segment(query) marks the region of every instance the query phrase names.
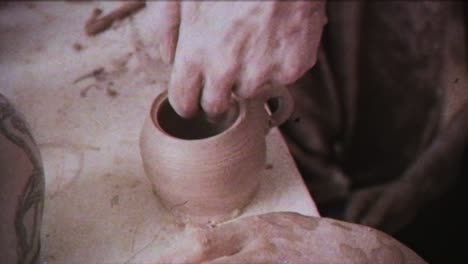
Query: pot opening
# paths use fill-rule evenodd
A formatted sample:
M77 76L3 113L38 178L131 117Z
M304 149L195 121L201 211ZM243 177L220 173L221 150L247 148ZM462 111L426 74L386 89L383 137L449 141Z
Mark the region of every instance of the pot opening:
M233 125L239 115L239 109L238 104L234 104L219 120L214 121L207 118L205 114L201 114L189 119L184 118L178 115L172 107L167 99L161 104L158 114L157 112L157 121L161 129L171 136L183 139L190 140L205 139L220 134L225 131Z

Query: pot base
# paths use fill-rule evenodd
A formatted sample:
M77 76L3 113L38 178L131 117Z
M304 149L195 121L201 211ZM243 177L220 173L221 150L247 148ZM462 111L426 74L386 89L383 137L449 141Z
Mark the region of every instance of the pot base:
M186 201L178 203L176 203L165 200L159 195L157 190L153 187L153 193L157 198L158 200L168 213L172 215L177 224L191 225L195 225L218 224L234 219L243 213L245 208L249 206L249 205L255 197L259 189L260 184L258 184L248 193L246 198L242 198L245 202L239 206L235 208L231 208L218 212L205 213L191 207L190 201ZM260 178L264 173L259 173ZM222 200L222 197L218 198Z

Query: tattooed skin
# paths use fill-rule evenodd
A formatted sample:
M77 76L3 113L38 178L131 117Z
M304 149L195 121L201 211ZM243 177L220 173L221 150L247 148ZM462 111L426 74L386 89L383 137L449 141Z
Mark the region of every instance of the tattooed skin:
M10 164L0 159L0 168L5 169L5 174L0 176L0 186L5 186L5 188L13 188L13 195L17 196L16 201L13 206L14 217L12 226L7 226L12 222L7 211L12 208L12 204L0 204L2 211L2 216L0 216L0 223L6 231L5 237L13 237L16 244L15 248L11 247L11 243L7 243L3 240L0 240L0 256L4 255L11 258L12 249L16 251L16 263L20 264L27 263L36 263L39 261L40 245L40 229L43 210L45 182L41 158L35 142L23 118L8 101L5 97L0 94L0 140L6 140L6 142L0 142L0 147L4 147L8 151L8 146L12 144L17 148L20 149L32 168L28 174L24 175L20 167L24 167L22 163L14 161ZM3 175L10 175L13 170L14 179L8 179ZM8 157L9 153L4 153L4 157ZM18 182L25 182L21 186ZM5 201L1 198L0 203ZM14 189L19 186L21 188Z

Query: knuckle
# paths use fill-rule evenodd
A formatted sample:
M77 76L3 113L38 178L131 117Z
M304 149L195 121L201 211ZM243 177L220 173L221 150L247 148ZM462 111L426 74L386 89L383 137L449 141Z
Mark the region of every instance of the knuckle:
M267 84L267 81L260 81L262 82L257 82L255 85L250 87L248 94L249 98L251 99L259 97L265 95L267 87L266 89L265 85Z
M229 59L225 60L216 58L210 64L208 71L210 73L208 77L216 84L222 84L231 82L238 74L239 70L240 63L235 59Z
M293 64L295 65L283 67L281 71L278 74L277 80L279 84L283 85L287 85L293 83L300 78L305 71L303 67L298 64Z
M225 66L222 70L219 75L219 82L224 83L228 83L232 81L238 75L239 63L237 62L231 62L233 63L229 63L226 67Z
M293 83L303 76L305 72L312 68L316 63L317 59L317 55L314 51L310 54L307 54L307 56L302 56L299 54L293 54L287 57L285 61L281 66L279 71L276 74L275 79L279 84L284 85L288 85Z
M258 91L254 88L256 86L252 85L242 85L240 89L238 89L236 93L240 98L245 99L251 99L255 97L257 95Z
M238 91L238 96L245 99L250 99L254 98L258 96L262 93L264 89L264 85L266 85L270 79L269 78L269 74L264 71L258 71L243 80Z

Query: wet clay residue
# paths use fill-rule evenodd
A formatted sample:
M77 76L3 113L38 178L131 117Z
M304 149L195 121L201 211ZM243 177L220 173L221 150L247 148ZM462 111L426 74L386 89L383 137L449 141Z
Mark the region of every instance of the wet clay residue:
M404 256L403 252L396 246L384 246L372 250L371 254L372 258L372 263L393 264L402 264L406 262Z
M303 228L310 231L313 231L317 229L319 225L319 220L316 218L301 218L296 220L299 225Z
M119 94L116 90L112 89L109 85L106 90L108 96L109 96L113 98L118 96Z
M380 245L385 246L392 246L394 243L393 239L389 236L386 234L378 230L376 230L375 233L376 240L378 241Z
M120 201L119 200L119 195L114 195L110 201L110 207L113 208L114 206L118 206Z
M75 50L77 52L79 52L83 50L85 48L82 44L78 43L74 43L72 47L74 51Z
M388 262L377 262L380 263L394 263L398 264L407 262L405 256L404 252L399 247L395 245L395 240L391 237L384 233L376 229L375 236L376 239L380 245L377 249L372 250L371 255L373 260L377 261L388 260Z
M314 231L319 225L319 221L317 218L303 217L305 216L298 217L297 213L283 213L281 217L272 217L270 213L263 216L259 216L259 218L271 224L282 228L289 229L293 228L295 226L299 226L304 229L310 231Z
M99 67L85 74L84 74L77 78L73 81L73 84L77 84L83 81L91 78L95 80L96 81L103 80L104 78L105 71L104 67ZM86 97L89 90L93 88L97 88L96 84L93 81L93 83L86 86L80 91L80 96L82 97Z
M353 247L347 244L343 243L339 244L340 251L346 258L347 259L351 260L356 264L368 264L369 262L367 256L363 250L359 248Z
M85 79L92 77L98 79L100 75L102 75L104 72L104 67L98 67L90 72L83 75L75 79L73 83L75 84Z
M133 55L131 51L130 53L124 55L124 56L113 61L109 69L102 67L98 67L86 73L81 75L74 80L73 83L76 87L81 87L80 96L84 98L87 97L88 93L91 89L100 90L104 90L107 96L111 98L117 98L120 94L115 84L115 80L121 79L123 73L128 72L127 64L130 59Z
M344 224L337 221L333 221L332 223L331 221L331 225L335 226L341 229L348 231L352 231L352 228L347 226L347 225Z

